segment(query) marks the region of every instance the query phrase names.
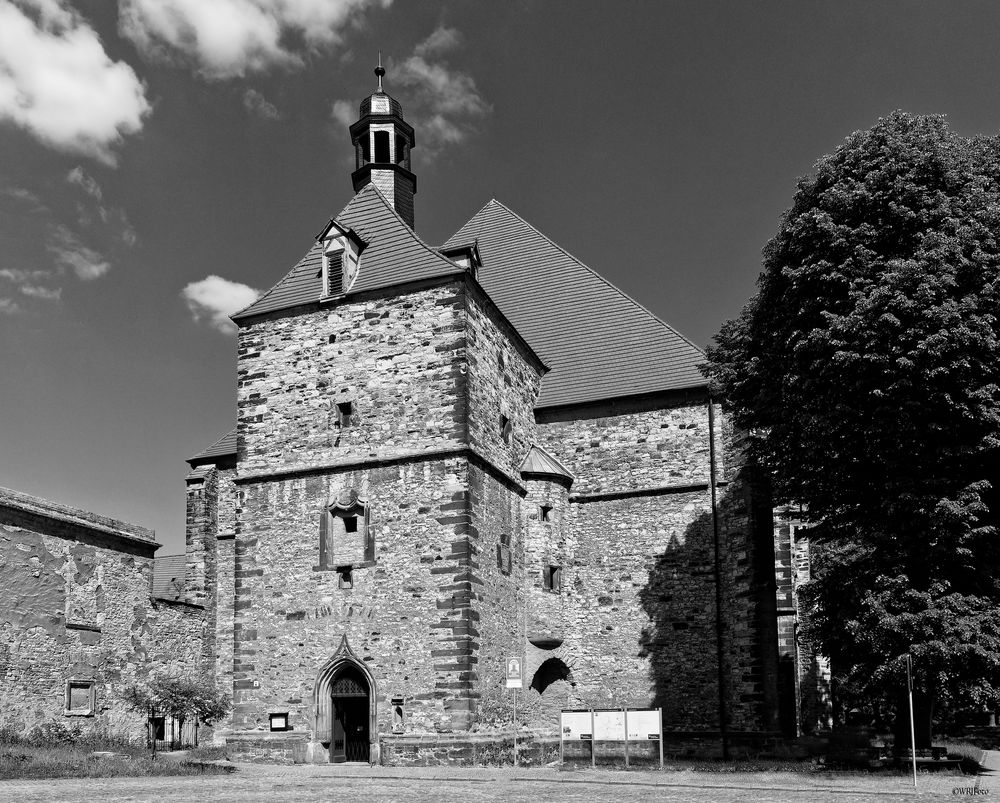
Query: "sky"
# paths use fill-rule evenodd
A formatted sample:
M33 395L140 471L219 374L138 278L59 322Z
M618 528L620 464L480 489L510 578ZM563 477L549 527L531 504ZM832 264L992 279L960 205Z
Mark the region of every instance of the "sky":
M307 249L324 224L351 200L353 157L347 126L375 86L374 67L380 49L387 72L385 86L416 130L416 231L430 245L438 245L495 197L703 347L753 294L762 250L792 199L797 179L852 133L894 110L946 115L954 131L967 136L999 133L1000 2L908 2L693 2L606 0L0 0L0 485L155 529L163 555L183 551L186 459L214 442L235 424L235 330L227 316L279 280Z

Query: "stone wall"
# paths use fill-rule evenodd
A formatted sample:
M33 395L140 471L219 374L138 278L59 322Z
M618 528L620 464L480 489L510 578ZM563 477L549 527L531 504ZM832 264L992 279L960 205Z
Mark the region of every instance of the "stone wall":
M769 543L755 537L753 498L732 459L733 448L722 412L716 409L716 476L720 483L715 517L712 506L708 409L704 401L655 400L568 411L538 412L540 443L572 472L574 479L564 504L554 489L532 484L527 526L531 548L528 576L531 628L543 638L547 628L558 646L540 650L529 634L526 649L528 678L548 661L566 676L539 695L536 688L526 692L525 715L534 728L553 729L559 707L663 707L666 729L719 728L720 706L718 651L721 637L727 726L734 731L772 728L765 712L772 699L767 663L774 646L768 635L768 611L758 606L759 595L769 593L765 583L774 563ZM562 561L561 593L543 592L540 572L545 563ZM549 525L537 522L542 497L554 500ZM716 594L716 527L719 532L720 600Z
M392 731L389 700L402 697L406 730L433 731L467 727L473 705L469 680L477 646L470 610L472 559L468 517L469 470L465 459L454 458L443 461L412 461L366 469L278 480L241 483L242 503L236 544L235 675L236 701L234 727L238 730L266 727L268 711L289 711L291 724L297 731L313 728L314 685L320 667L335 652L343 635L375 678L380 732ZM339 572L319 569L319 515L328 498L343 488L366 488L375 536L375 564L353 569L351 588L342 588Z
M464 298L455 283L408 294L403 298L379 298L342 304L314 312L254 322L240 329L238 349L238 443L240 476L294 466L315 466L335 462L348 463L369 457L373 448L386 452L450 449L464 441L465 357ZM348 420L343 420L346 403L352 405Z
M112 731L138 737L146 721L121 702L123 687L142 680L152 671L187 673L198 664L202 640L203 610L188 605L151 601L152 555L156 547L151 531L5 491L0 500L0 584L4 589L5 604L0 607L0 698L5 722L23 731L48 722L79 723L86 730ZM67 712L67 691L70 680L74 686L72 711ZM95 707L83 704L89 694Z

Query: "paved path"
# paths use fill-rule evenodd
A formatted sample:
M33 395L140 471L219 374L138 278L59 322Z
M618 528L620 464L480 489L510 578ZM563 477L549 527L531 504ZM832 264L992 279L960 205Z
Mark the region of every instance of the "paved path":
M237 774L195 777L90 779L37 781L0 781L0 800L21 803L58 803L62 801L97 803L148 801L164 803L236 801L243 803L286 801L397 801L423 803L502 801L506 803L542 803L546 801L598 801L642 803L649 801L716 801L723 803L797 803L807 801L834 801L841 803L959 799L952 791L957 787L973 787L977 779L951 775L921 774L916 794L909 779L902 776L783 773L735 773L533 769L393 768L358 765L286 767L240 764ZM1000 773L996 774L996 789L977 798L1000 797ZM980 779L980 788L989 788L990 776Z

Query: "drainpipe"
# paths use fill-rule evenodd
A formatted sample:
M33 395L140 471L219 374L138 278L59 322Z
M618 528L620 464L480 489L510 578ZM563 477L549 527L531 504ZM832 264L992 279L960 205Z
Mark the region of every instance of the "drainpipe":
M724 686L725 674L724 667L721 560L721 545L717 495L717 462L716 457L714 401L709 394L708 403L710 473L710 482L714 551L714 571L716 606L717 683L718 687L718 716L723 760L729 760L728 713Z

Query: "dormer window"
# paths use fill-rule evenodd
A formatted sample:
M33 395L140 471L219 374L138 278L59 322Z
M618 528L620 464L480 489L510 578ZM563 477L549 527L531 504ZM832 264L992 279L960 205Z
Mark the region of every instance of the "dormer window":
M337 297L349 291L357 275L360 261L360 256L365 244L353 231L343 229L331 221L324 233L318 238L324 244L321 275L322 285L321 298L325 299Z
M478 249L478 241L474 241L473 243L454 247L446 249L442 249L440 253L457 265L470 273L476 278L479 269L482 265L482 261Z

